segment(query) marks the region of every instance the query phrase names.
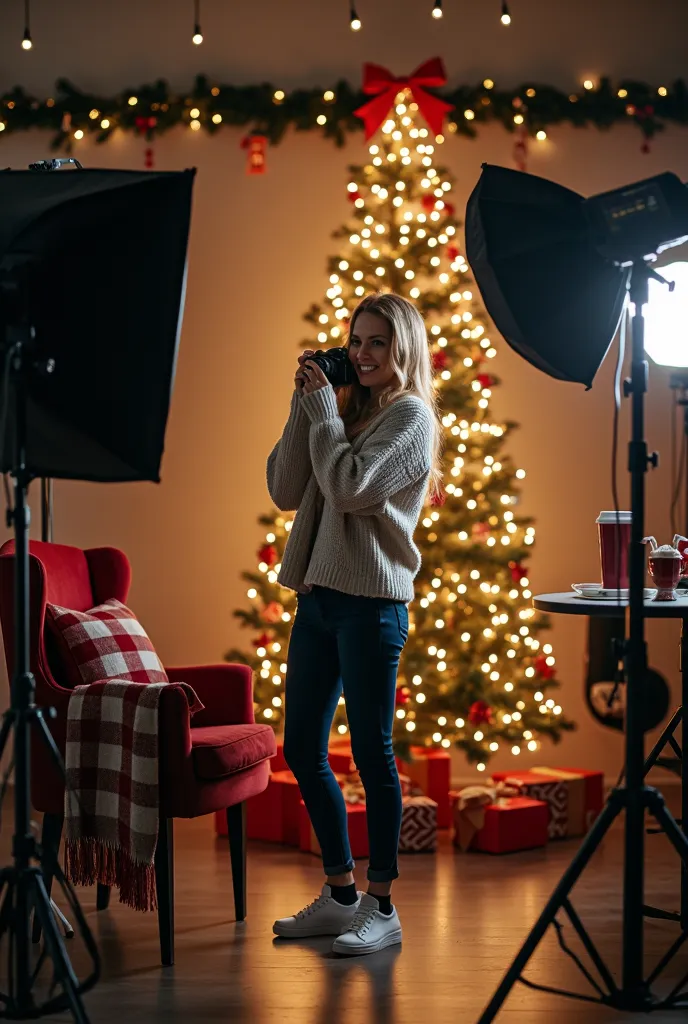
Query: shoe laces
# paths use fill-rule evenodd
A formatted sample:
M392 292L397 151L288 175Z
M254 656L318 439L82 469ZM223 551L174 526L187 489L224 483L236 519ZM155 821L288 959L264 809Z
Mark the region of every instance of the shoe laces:
M348 930L354 932L360 936L364 934L370 926L377 912L377 908L367 905L365 906L360 906L355 913Z
M308 916L326 904L328 898L321 894L314 899L314 900L295 915L295 918L302 919Z

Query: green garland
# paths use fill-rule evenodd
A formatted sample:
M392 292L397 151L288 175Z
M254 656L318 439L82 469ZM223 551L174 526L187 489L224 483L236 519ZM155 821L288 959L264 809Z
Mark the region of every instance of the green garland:
M317 130L341 147L349 133L362 130L362 122L353 112L369 98L343 80L330 90L299 89L286 93L269 84L238 86L212 84L205 76L198 76L189 93L175 93L164 79L108 97L81 91L64 78L57 81L55 98L37 99L18 85L0 99L0 138L33 128L55 132L51 148L70 151L75 142L88 135L104 144L116 130L144 136L148 141L180 125L214 134L226 126L246 128L247 132L264 135L273 145L280 141L290 126L300 131ZM646 83L623 80L615 86L605 77L596 86L568 94L548 85L526 83L513 90L499 89L488 79L476 86L465 85L438 93L456 108L448 131L475 139L479 125L498 123L512 133L520 122L530 136L558 124L605 129L629 121L638 127L647 141L668 124L688 125L688 91L683 79L655 89Z

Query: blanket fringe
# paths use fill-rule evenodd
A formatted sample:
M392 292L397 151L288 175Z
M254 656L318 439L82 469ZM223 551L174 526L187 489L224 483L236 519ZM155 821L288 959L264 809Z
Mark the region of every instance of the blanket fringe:
M79 839L68 839L65 844L65 874L73 884L89 886L99 883L120 888L119 902L141 911L155 911L157 907L155 865L135 862L123 849L113 847L93 837L86 837Z

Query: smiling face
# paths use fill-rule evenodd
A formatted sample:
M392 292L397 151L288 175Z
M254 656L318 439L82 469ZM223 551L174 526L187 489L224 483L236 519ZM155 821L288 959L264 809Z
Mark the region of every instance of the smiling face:
M386 318L378 314L363 311L356 316L349 342L349 357L354 366L360 383L364 386L370 388L373 395L378 394L394 380L395 373L391 365L392 337L392 326Z

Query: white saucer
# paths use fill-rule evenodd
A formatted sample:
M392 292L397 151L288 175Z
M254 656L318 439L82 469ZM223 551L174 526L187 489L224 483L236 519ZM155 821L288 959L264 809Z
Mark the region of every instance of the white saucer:
M605 589L600 584L592 583L585 583L581 584L573 584L572 588L577 596L586 600L593 600L621 602L627 601L629 597L629 593L628 589ZM649 600L653 598L657 591L651 588L646 588L644 591L644 599Z

